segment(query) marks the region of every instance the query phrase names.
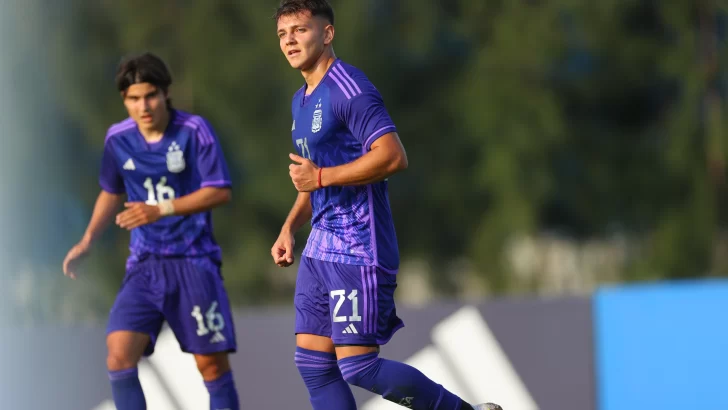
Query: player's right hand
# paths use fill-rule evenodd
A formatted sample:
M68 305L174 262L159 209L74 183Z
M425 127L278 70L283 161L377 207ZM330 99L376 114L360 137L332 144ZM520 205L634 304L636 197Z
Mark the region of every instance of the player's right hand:
M275 263L281 267L287 267L293 264L294 260L293 250L295 243L294 235L282 231L271 250L271 254Z
M87 254L90 248L90 243L82 240L71 249L66 256L63 262L63 269L64 275L69 277L72 279L77 279L77 267L83 256Z

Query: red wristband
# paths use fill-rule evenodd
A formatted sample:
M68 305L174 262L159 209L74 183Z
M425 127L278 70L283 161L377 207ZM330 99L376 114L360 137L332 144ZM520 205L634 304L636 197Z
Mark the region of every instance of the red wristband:
M322 188L322 184L321 179L322 171L323 167L320 167L318 173L318 188Z

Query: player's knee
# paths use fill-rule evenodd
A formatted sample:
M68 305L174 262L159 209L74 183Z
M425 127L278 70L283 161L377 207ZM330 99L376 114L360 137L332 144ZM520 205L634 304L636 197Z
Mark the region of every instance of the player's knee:
M107 358L107 369L110 371L117 371L129 369L133 368L137 366L138 360L136 360L129 355L123 353L118 351L109 351Z
M116 331L111 333L107 337L107 366L108 370L113 371L125 370L136 367L150 341L149 335L136 332L126 331Z
M352 385L364 388L368 390L372 387L372 381L379 370L381 364L381 360L378 356L378 352L369 353L345 358L338 361L338 366L343 377L346 382Z
M216 353L218 354L204 355L195 355L197 366L202 376L205 381L211 381L216 380L231 370L227 353Z

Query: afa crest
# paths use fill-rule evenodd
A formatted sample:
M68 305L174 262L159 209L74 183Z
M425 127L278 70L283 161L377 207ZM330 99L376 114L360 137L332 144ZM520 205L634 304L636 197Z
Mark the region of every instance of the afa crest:
M315 105L316 109L313 114L313 117L311 130L314 134L321 130L322 126L322 120L321 99L319 99L317 104Z
M176 141L169 146L167 155L166 159L167 165L169 171L175 173L180 173L185 169L186 165L184 157L184 152L180 148Z

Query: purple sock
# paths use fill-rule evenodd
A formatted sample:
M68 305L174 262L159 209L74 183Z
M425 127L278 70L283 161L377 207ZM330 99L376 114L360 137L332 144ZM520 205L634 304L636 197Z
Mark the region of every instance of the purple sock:
M138 376L138 371L136 367L134 368L116 371L109 371L108 375L110 380L114 402L117 410L146 410L146 404L144 394Z
M221 376L217 379L212 381L207 381L204 383L210 395L210 410L239 410L239 404L238 397L232 373L231 370Z
M339 366L345 381L380 395L385 399L405 407L417 410L469 410L473 408L461 399L440 385L435 383L415 368L402 363L379 358L376 352L363 355L350 357L339 360Z
M295 356L295 363L309 392L310 400L314 410L356 410L356 403L349 385L343 378L337 364L336 356L332 354L304 349L297 346Z

